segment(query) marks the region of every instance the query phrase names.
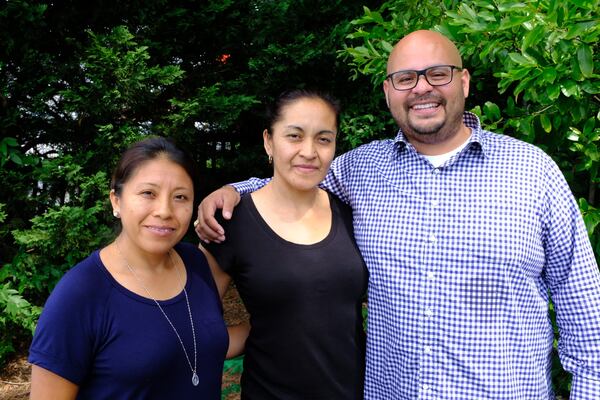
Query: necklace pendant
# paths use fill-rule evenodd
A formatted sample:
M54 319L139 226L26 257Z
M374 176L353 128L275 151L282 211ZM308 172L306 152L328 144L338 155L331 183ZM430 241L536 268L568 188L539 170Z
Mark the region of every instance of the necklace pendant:
M192 378L192 383L194 386L198 386L199 382L199 378L197 374L195 373L197 372L194 372Z

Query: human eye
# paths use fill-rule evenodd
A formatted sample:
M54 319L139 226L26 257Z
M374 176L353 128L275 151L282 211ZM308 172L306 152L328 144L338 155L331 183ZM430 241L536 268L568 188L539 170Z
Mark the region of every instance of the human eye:
M395 73L392 77L392 80L394 84L394 86L402 87L407 86L412 86L415 80L415 73L411 71L407 71L405 72L399 72Z
M320 135L317 139L317 141L321 144L327 145L332 143L334 142L334 138L330 135Z
M289 132L286 134L286 138L287 138L290 140L296 141L301 139L301 135L299 133L295 132Z
M147 198L153 198L154 196L154 192L151 190L141 190L139 193L142 197Z
M405 72L403 73L398 73L394 75L394 79L395 83L398 83L402 85L410 84L414 79L414 74L409 72Z
M177 194L174 196L175 200L183 202L187 201L190 198L187 195L183 194Z
M432 68L427 71L427 77L436 81L443 81L447 80L450 75L450 68L446 67L434 67L436 68Z

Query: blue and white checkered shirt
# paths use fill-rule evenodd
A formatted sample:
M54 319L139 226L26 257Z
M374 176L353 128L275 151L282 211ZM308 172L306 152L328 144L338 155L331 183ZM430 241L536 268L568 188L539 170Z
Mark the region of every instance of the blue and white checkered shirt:
M464 122L473 130L468 146L436 169L406 139L401 131L394 140L374 141L336 158L323 186L351 205L354 217L355 238L370 271L368 329L365 395L366 400L425 399L463 400L468 399L552 399L550 363L554 335L548 313L550 293L556 310L560 334L558 349L563 366L574 374L570 400L600 399L600 275L578 207L562 174L550 157L536 147L509 137L482 130L476 115L464 113ZM241 192L258 185L259 180L249 180L246 185L235 185Z

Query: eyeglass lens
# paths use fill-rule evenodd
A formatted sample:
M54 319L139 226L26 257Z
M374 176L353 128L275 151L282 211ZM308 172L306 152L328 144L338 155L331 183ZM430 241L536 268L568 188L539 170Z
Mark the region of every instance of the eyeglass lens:
M447 84L452 80L452 66L436 66L428 68L423 71L399 71L391 76L392 83L395 88L401 90L413 89L416 85L420 75L424 75L428 83L433 86L439 86Z

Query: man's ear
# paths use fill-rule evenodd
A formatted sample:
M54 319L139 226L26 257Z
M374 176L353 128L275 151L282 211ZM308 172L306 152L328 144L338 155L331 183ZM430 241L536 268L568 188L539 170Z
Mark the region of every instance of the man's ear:
M463 69L461 79L464 96L466 98L467 98L469 94L470 80L470 74L468 70L467 69Z
M390 90L389 86L389 82L386 78L386 80L384 80L382 87L383 89L386 102L386 103L389 109L390 108L390 104L388 95L388 91Z

